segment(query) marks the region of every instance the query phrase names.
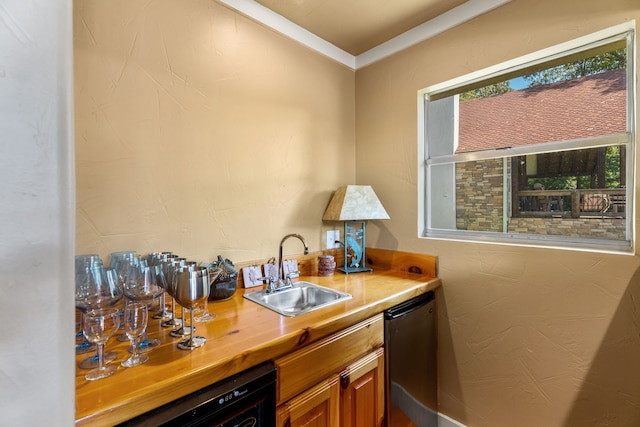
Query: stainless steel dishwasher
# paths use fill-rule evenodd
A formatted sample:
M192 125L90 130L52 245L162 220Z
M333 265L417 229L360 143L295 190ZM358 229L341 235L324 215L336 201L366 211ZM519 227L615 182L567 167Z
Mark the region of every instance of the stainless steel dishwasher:
M385 312L385 328L386 421L388 427L402 426L437 427L438 420L437 411L437 376L436 363L437 341L435 295L434 290L424 294L391 308Z

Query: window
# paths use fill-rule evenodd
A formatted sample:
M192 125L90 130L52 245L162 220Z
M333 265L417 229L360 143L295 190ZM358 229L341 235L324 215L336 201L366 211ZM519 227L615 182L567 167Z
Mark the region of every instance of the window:
M630 253L633 249L634 106L633 31L625 26L624 31L618 27L559 46L449 82L419 91L419 134L421 154L421 220L424 237L517 244L528 244Z

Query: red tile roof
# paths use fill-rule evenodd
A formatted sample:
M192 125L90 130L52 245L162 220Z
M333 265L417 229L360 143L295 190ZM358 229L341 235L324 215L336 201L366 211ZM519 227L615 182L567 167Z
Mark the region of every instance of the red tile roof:
M562 82L543 85L521 90L516 90L499 95L460 102L459 130L459 146L457 152L471 151L518 146L544 142L568 140L608 134L624 133L626 129L626 85L625 70L616 70Z

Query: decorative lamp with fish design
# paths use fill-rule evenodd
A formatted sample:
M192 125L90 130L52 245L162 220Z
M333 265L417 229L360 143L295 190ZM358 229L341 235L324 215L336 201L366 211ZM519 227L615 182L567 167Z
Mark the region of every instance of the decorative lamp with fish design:
M373 271L366 264L365 248L366 244L366 226L367 220L389 219L390 218L371 186L367 185L347 185L337 189L330 201L323 216L324 221L344 221L344 233L345 239L342 243L344 247L344 266L337 269L347 274L357 272Z

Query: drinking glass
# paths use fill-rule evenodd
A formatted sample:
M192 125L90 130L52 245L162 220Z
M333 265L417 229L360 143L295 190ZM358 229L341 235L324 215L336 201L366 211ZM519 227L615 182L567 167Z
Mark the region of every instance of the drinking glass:
M84 254L75 256L75 266L76 290L77 292L79 274L84 274L85 269L88 267L98 266L102 265L102 261L98 254ZM76 354L83 354L97 351L95 345L86 340L82 331L82 321L80 317L80 321L76 323L79 328L76 334L76 338L82 338L82 341L76 345ZM82 310L77 310L80 312L80 316L82 316Z
M175 318L175 301L173 297L174 291L174 270L179 267L183 259L177 257L177 255L170 255L165 257L161 263L164 277L165 277L166 291L172 299L171 301L170 314L169 318L161 323L161 327L171 327L175 329L179 328L183 325L180 320Z
M118 269L118 266L122 264L123 262L133 260L136 256L136 251L127 250L129 251L119 251L110 253L110 258L109 267Z
M123 288L125 296L131 301L144 303L149 307L155 299L165 291L159 284L158 274L162 274L160 266L148 266L145 259L137 258L128 265L125 275L125 280ZM148 340L144 336L138 347L139 351L144 352L152 350L161 344L158 339Z
M88 372L84 377L88 380L96 380L110 376L117 371L117 365L106 365L103 357L105 345L109 338L115 334L118 329L120 321L118 308L97 308L85 312L83 318L83 332L88 341L97 344L98 354L98 367Z
M118 282L114 282L110 279L101 263L97 264L85 264L76 271L75 279L76 283L75 290L75 298L76 306L80 311L85 312L90 309L97 308L112 307L121 300L123 294L122 288Z
M103 262L99 255L95 254L82 254L75 256L75 267L76 273L84 270L85 267L103 266Z
M203 312L195 316L195 321L198 322L203 323L211 321L215 319L216 315L212 313L209 313L208 308L208 296L204 301L204 308ZM221 267L214 269L209 269L209 283L213 283L213 282L219 275L222 271Z
M172 318L172 313L167 310L166 300L167 288L167 281L164 272L164 268L163 261L169 256L173 255L169 252L164 252L160 253L152 253L147 256L148 265L155 267L159 267L157 274L158 285L164 290L159 297L159 308L157 313L152 316L153 319L168 320Z
M78 267L79 271L76 272L76 283L75 296L76 308L81 312L82 318L87 311L102 308L112 308L122 299L123 291L118 280L112 278L108 269L104 269L101 262L97 263L88 263L82 264ZM78 366L82 369L90 369L98 366L98 355L95 354L80 361ZM114 352L108 352L102 356L107 361L115 360L118 355Z
M143 335L146 329L148 317L148 308L146 304L138 302L130 302L125 306L124 313L124 330L131 342L132 355L120 364L124 367L134 367L146 362L150 358L145 354L140 354L138 351L138 342Z
M194 336L195 327L193 327L194 319L194 309L198 303L203 301L209 296L210 288L209 275L206 267L184 267L176 271L176 285L174 298L183 308L189 309L190 313L191 326L189 338L180 341L177 345L179 349L188 350L192 350L201 346L206 342L206 338L199 336Z
M76 322L76 341L81 337L81 342L77 343L75 351L76 355L89 353L97 351L95 345L86 340L82 331L82 314L80 311L80 320Z
M173 298L176 302L176 296L175 296L178 278L178 272L193 271L196 266L197 268L197 262L193 261L189 261L184 258L177 258L174 262L178 263L173 270ZM193 321L190 325L186 325L185 314L185 308L181 305L181 318L177 320L177 327L170 332L170 336L180 338L190 334L195 331L196 327Z
M122 251L112 252L110 256L109 268L116 272L117 277L122 287L124 286L126 275L130 264L136 262L136 252L128 250L129 251ZM121 333L115 338L120 342L125 342L129 341L125 333ZM124 315L122 311L120 315Z

